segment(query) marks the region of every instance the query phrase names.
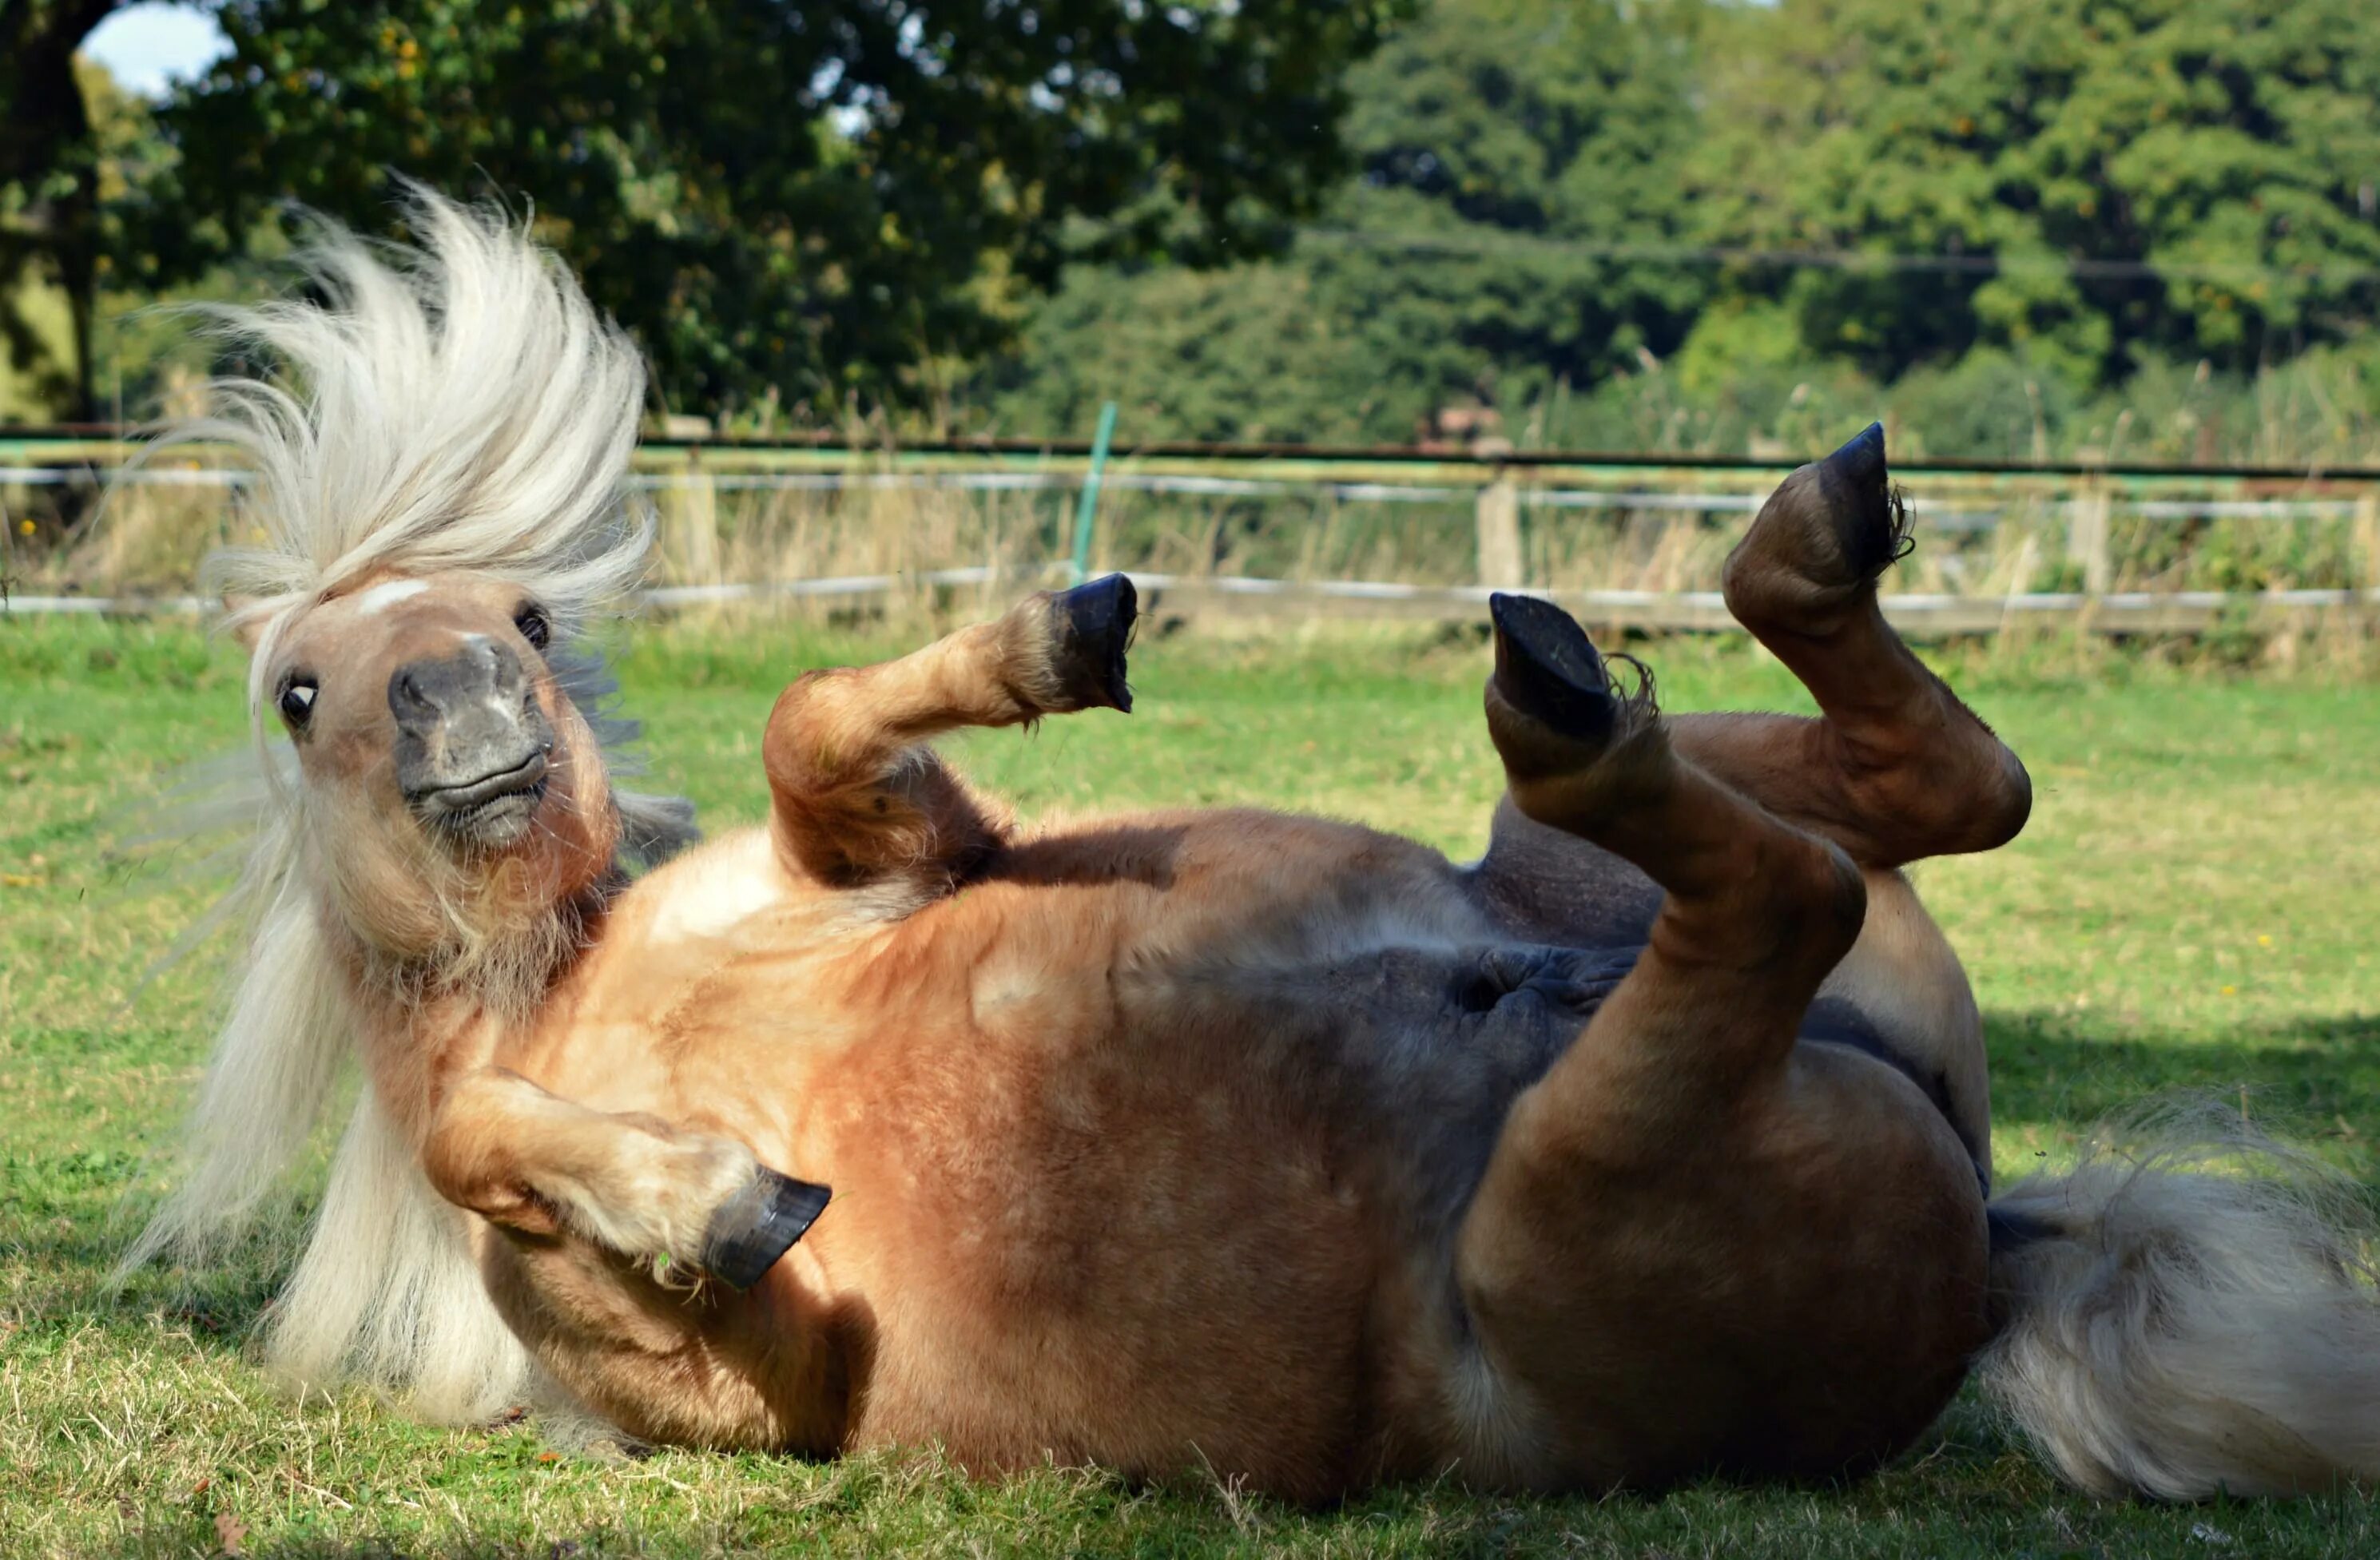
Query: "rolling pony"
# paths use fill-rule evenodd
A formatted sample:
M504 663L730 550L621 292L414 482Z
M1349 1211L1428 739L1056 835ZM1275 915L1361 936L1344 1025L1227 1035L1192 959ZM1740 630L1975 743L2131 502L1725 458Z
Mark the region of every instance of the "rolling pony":
M1974 1370L2068 1478L2095 1492L2288 1493L2380 1473L2380 1324L2357 1236L2287 1155L2249 1177L2171 1142L2122 1145L1995 1195L1982 1028L1964 973L1900 869L2010 840L2031 805L2024 768L1886 625L1876 584L1905 542L1877 428L1783 481L1727 563L1729 608L1811 691L1819 716L1665 714L1649 678L1542 599L1496 597L1486 729L1509 780L1484 859L1468 865L1367 828L1256 811L1173 811L1023 828L932 754L938 733L1128 707L1129 580L1036 596L898 660L794 677L762 732L768 821L696 846L684 807L617 786L579 637L641 578L650 535L623 497L643 389L637 357L550 259L503 223L419 196L414 252L372 252L333 231L311 253L317 296L231 317L276 375L219 385L217 418L188 431L246 451L261 543L215 564L250 666L248 697L271 783L244 889L253 917L237 994L200 1094L180 1189L132 1256L200 1260L287 1172L351 1065L362 1082L302 1256L266 1326L268 1358L301 1385L370 1384L431 1420L467 1422L531 1400L649 1441L804 1454L927 1442L990 1474L1057 1458L1155 1477L1195 1465L1301 1500L1447 1472L1483 1487L1554 1490L1855 1471L1909 1446Z

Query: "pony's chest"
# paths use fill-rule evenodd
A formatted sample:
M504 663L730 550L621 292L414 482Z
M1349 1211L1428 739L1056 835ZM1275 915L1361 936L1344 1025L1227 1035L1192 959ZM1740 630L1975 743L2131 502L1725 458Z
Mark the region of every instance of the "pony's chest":
M501 1060L558 1092L600 1108L687 1113L725 1122L724 1101L787 1096L800 1087L800 1060L840 1036L852 1004L841 995L842 976L822 971L849 950L851 927L864 923L849 907L791 878L779 865L764 833L749 830L723 837L637 883L615 903L601 935L529 1033L513 1038Z

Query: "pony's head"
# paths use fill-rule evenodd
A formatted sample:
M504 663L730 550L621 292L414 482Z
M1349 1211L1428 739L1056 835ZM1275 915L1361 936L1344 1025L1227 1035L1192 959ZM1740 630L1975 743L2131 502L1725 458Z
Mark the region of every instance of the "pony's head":
M519 940L612 872L620 840L618 813L594 733L547 658L555 651L553 615L530 585L486 573L454 571L425 576L387 572L303 607L255 658L262 702L295 750L308 873L324 904L370 955L405 966L471 963L475 951Z
M208 572L250 658L247 703L263 783L240 898L250 914L236 992L194 1113L179 1188L127 1262L171 1250L201 1260L247 1226L305 1148L353 1052L358 974L389 976L400 1000L431 989L532 1000L584 922L574 912L617 876L621 855L661 856L692 837L690 808L614 789L602 748L630 729L595 715L601 668L571 643L642 579L651 528L625 490L645 381L636 350L595 313L567 273L501 213L473 212L416 189L406 211L416 246L378 249L328 226L302 254L308 292L287 302L213 312L243 358L265 369L211 386L215 413L161 440L230 445L250 469L237 521L249 543L212 558ZM311 1383L356 1377L412 1393L418 1409L452 1417L516 1399L525 1361L481 1292L457 1214L431 1193L399 1126L365 1082L304 1256L274 1312L270 1352L285 1373Z
M644 385L636 350L595 314L567 273L502 217L470 212L418 190L407 207L419 248L376 250L333 228L304 252L312 299L218 312L228 335L272 370L212 386L217 414L175 433L236 448L254 471L242 517L254 541L209 561L235 632L251 651L249 705L260 748L285 734L296 755L296 779L275 788L305 877L370 952L414 963L468 956L515 935L609 871L624 828L639 849L668 830L638 798L614 795L582 698L594 685L566 645L642 578L650 526L624 499Z

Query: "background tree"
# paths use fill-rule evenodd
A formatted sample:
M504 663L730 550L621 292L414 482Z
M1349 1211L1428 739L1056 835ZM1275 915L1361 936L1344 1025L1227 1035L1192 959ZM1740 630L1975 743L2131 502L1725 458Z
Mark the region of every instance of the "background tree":
M2031 354L2082 387L2121 378L2143 352L2209 358L2219 368L2250 369L2367 321L2379 296L2380 38L2366 0L1955 0L1914 7L1893 0L1787 0L1772 12L1743 12L1706 63L1710 132L1696 158L1694 190L1712 240L1754 248L1875 252L1875 267L1755 271L1741 279L1747 293L1783 303L1805 349L1889 374L1980 345ZM1888 257L1972 257L1973 270L1897 267Z
M1792 448L1845 420L1900 408L1913 447L2010 456L2119 444L2175 457L2336 447L2380 411L2380 37L2362 0L1006 0L935 8L916 0L210 0L234 52L151 118L87 72L80 110L55 99L60 41L103 6L0 0L10 177L0 188L0 330L45 369L51 415L89 407L91 359L144 411L165 333L111 325L133 304L185 285L216 295L257 284L225 258L272 248L275 204L290 196L370 228L393 221L389 169L456 191L534 200L541 228L651 352L666 400L684 411L834 422L854 404L894 405L905 428L955 417L1016 432L1087 434L1103 399L1123 401L1130 435L1403 441L1435 407L1487 401L1521 441L1705 450ZM73 277L74 322L48 292L35 330L25 280Z
M1706 276L1661 251L1686 235L1692 220L1681 180L1695 130L1694 43L1711 13L1696 3L1625 6L1615 0L1437 0L1350 75L1346 143L1356 166L1304 235L1291 260L1190 278L1160 265L1078 272L1035 322L1026 355L978 386L1018 427L1085 429L1109 393L1159 419L1162 431L1190 436L1403 440L1435 406L1480 400L1522 409L1563 384L1587 384L1679 343L1709 294Z
M93 417L91 339L99 257L98 151L75 64L76 50L122 0L0 0L0 336L13 368L32 376L42 393L73 419ZM71 362L60 363L26 308L43 283L61 289L68 305Z
M831 417L846 396L917 401L935 393L937 361L981 356L1004 340L1020 296L1052 281L1067 259L1208 260L1269 248L1339 170L1342 70L1370 47L1394 0L1087 0L930 7L902 1L704 0L226 0L216 12L232 50L160 117L181 167L148 233L162 275L185 274L232 247L273 202L288 197L370 229L389 222L391 168L451 191L524 195L597 301L638 333L671 404L708 410L779 394Z
M1359 163L1285 261L1197 279L1150 266L1078 272L1031 325L1026 351L978 381L1002 422L1085 429L1105 394L1121 394L1145 433L1402 438L1428 406L1477 397L1501 405L1509 433L1604 447L1744 449L1905 404L1935 450L2020 456L2117 436L2109 403L2141 385L2165 412L2163 453L2212 456L2213 401L2246 398L2245 376L2284 360L2318 364L2362 405L2380 287L2380 35L2355 0L1784 0L1775 7L1676 0L1438 0L1350 76L1349 149Z

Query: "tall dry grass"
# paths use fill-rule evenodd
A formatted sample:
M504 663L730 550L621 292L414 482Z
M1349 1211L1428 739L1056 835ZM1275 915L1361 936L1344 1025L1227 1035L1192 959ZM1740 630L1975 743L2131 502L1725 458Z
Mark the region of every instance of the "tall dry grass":
M653 583L669 586L760 585L889 574L903 582L888 596L821 595L793 610L911 617L973 611L1064 574L1077 500L1074 490L918 485L878 463L842 474L799 473L780 480L686 462L645 469L639 479L658 522ZM1164 493L1111 485L1099 507L1089 566L1186 575L1468 585L1478 577L1478 536L1471 493L1453 490L1423 502L1340 496L1328 486L1230 496ZM0 562L14 593L154 598L190 592L205 552L241 535L237 492L219 486L128 485L43 519L26 538L9 517L79 496L67 489L0 489L0 521L10 522L11 548ZM2191 518L2149 514L2119 501L2109 526L2113 588L2119 590L2365 588L2380 584L2380 492L2318 512ZM2070 495L2043 485L1929 487L1922 478L1914 487L1918 547L1888 588L1972 598L2081 589L2082 567L2070 553ZM1526 584L1554 589L1622 589L1669 594L1717 589L1722 561L1750 516L1748 506L1715 512L1524 504L1521 524ZM2371 612L2309 613L2277 639L2271 624L2240 624L2225 654L2236 659L2364 657ZM919 576L957 568L986 571L980 585L935 587ZM1711 491L1725 485L1716 478L1681 479Z

